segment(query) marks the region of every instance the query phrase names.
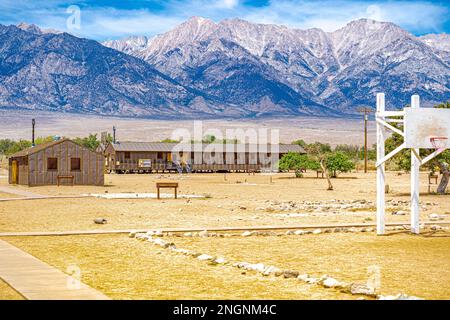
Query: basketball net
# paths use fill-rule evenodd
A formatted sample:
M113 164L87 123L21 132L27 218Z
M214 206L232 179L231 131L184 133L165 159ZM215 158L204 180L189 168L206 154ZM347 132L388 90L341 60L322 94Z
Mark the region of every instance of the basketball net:
M431 136L430 141L434 148L440 150L445 149L445 146L446 148L448 138L446 137L432 137Z

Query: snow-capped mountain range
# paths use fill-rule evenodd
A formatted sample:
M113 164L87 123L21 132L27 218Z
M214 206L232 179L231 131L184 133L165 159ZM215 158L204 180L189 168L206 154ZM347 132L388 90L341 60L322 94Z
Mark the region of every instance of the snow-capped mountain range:
M242 101L255 105L257 110L259 101L269 102L301 112L320 112L323 106L345 113L352 112L358 106L373 106L375 92L383 91L399 108L408 103L412 93L419 93L428 104L450 99L450 39L449 35L429 35L417 38L394 24L364 19L351 22L341 29L330 33L317 29L300 30L274 25L254 24L239 19L225 20L219 23L199 17L194 17L171 31L153 38L137 37L116 41L107 41L105 45L141 58L182 83L216 95L231 103Z
M450 100L450 37L446 34L416 37L394 24L364 19L354 21L334 32L325 32L319 29L299 30L276 25L256 24L238 19L225 20L218 23L199 17L194 17L168 32L151 38L139 36L99 43L50 30L43 31L33 25L0 26L0 106L133 116L190 117L233 117L271 115L334 115L341 116L354 113L358 106L374 106L376 92L385 92L391 107L399 108L409 103L411 94L420 93L424 106Z

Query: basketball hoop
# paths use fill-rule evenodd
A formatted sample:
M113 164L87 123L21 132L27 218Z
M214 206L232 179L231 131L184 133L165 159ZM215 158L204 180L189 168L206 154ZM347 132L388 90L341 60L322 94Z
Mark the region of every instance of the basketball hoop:
M431 143L435 149L441 149L446 148L448 138L446 137L441 136L439 137L431 137L430 140Z

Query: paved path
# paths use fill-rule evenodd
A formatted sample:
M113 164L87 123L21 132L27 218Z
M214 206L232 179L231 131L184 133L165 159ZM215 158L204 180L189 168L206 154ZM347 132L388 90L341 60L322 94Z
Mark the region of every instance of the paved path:
M26 197L31 197L36 198L45 197L45 196L27 191L18 189L16 188L5 186L0 186L0 192L8 193Z
M127 234L131 232L146 232L150 230L159 230L163 232L171 232L175 233L180 232L196 232L206 230L213 232L223 231L221 232L264 230L284 230L307 229L332 228L337 228L344 227L348 228L355 227L376 227L376 224L352 223L354 224L332 224L310 225L271 226L254 226L232 227L210 227L188 228L154 228L150 227L145 229L128 229L106 230L82 230L60 231L27 232L0 232L0 237L23 236L58 236L81 235L91 235L114 234ZM420 224L429 225L446 225L450 224L450 221L427 221ZM387 223L386 226L404 226L409 230L410 222L399 222L395 223Z
M83 283L79 283L78 287L72 284L77 284L76 280L57 269L52 267L29 254L4 241L0 240L0 277L19 293L27 299L34 300L110 300L107 296Z

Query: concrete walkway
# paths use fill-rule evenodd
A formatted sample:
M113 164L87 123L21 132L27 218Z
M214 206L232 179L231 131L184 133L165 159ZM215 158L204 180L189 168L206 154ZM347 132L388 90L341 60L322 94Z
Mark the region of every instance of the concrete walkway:
M270 226L257 226L227 227L209 227L187 228L159 228L151 227L144 229L133 229L99 230L78 230L62 231L10 232L0 232L0 237L33 236L60 236L83 235L96 235L119 234L127 234L131 232L135 232L142 233L151 230L159 230L163 232L181 233L188 232L197 232L205 230L212 232L254 231L283 230L332 228L371 227L376 227L376 224L352 223L345 224L327 224L305 225ZM420 222L426 226L433 225L449 225L450 221L432 221ZM409 230L409 222L398 222L394 223L386 223L386 226L404 226L406 227L405 231Z
M32 300L110 300L107 296L83 283L79 282L73 278L56 269L27 253L4 241L0 240L0 278L2 279L23 296L27 299Z
M12 187L4 186L0 186L0 192L1 192L18 195L21 196L28 198L30 197L35 198L45 197L45 196L27 191L18 189Z
M33 196L28 197L14 198L4 198L0 199L0 202L12 201L25 200L34 200L53 199L70 199L81 198L92 197L89 195L68 195L54 196L42 195L38 195L40 196L31 197Z

